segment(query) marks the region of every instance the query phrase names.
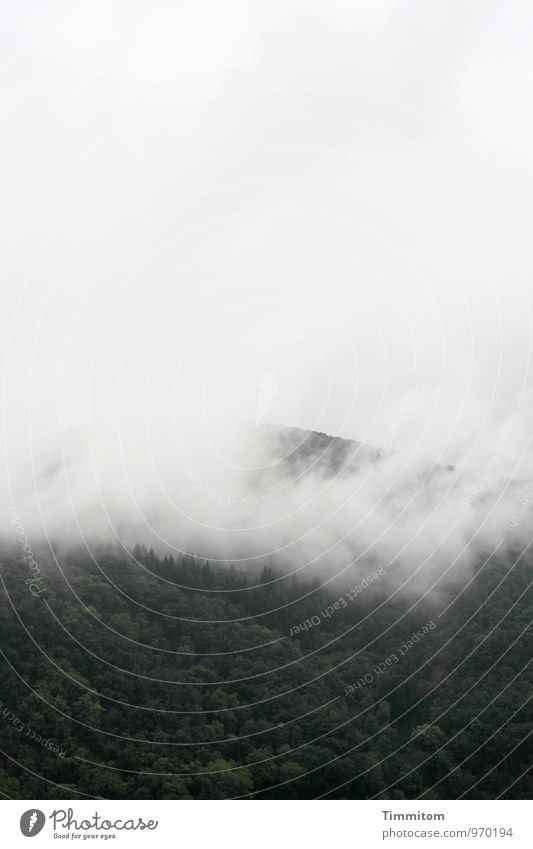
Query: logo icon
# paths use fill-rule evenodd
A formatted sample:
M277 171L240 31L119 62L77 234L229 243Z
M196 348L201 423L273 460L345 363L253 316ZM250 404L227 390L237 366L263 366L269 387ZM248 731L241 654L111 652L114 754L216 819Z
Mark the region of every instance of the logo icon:
M43 812L37 809L30 809L22 814L20 821L20 828L23 835L27 837L32 837L38 834L44 826L46 818Z

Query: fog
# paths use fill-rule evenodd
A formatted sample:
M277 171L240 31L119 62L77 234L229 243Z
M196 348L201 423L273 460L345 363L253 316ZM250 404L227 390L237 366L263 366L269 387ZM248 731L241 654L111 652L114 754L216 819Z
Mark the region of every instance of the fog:
M273 562L285 573L319 574L324 580L368 572L368 563L379 562L418 590L472 566L494 548L521 547L530 541L531 417L531 167L533 67L530 48L533 14L520 3L434 3L423 9L404 2L266 3L23 2L5 9L1 43L6 68L1 80L3 301L0 323L3 372L0 534L14 541L10 505L33 542L144 542L162 551L191 551L223 563ZM287 452L287 430L294 427L290 449L311 430L364 444L348 468L337 468L315 445L298 468L278 460Z

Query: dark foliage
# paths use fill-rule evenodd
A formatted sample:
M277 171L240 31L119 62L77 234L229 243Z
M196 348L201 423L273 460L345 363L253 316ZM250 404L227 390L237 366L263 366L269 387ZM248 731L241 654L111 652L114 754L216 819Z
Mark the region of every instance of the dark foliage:
M473 579L430 601L386 592L376 583L328 617L321 612L344 592L338 586L325 588L267 570L255 577L234 568L218 569L191 557L161 559L139 546L131 558L110 549L94 558L76 551L43 569L45 590L34 598L24 583L25 568L16 557L5 557L2 568L0 683L0 791L12 798L231 798L254 794L259 798L385 798L390 799L527 798L530 793L531 734L531 644L527 627L531 618L531 559L492 560L477 569ZM291 636L291 628L314 617L320 622ZM412 635L432 621L436 626L408 645Z

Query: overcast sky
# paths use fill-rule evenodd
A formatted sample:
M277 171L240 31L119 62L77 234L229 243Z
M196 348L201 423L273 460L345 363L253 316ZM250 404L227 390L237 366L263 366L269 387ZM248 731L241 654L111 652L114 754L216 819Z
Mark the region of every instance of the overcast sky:
M216 452L224 415L296 425L380 444L392 439L437 460L481 462L506 420L518 410L512 465L531 477L531 282L533 278L533 125L533 9L523 2L293 2L97 2L3 2L0 47L2 298L0 341L4 371L3 425L9 457L48 434L113 417L126 429L134 418L156 436L163 422L203 428Z

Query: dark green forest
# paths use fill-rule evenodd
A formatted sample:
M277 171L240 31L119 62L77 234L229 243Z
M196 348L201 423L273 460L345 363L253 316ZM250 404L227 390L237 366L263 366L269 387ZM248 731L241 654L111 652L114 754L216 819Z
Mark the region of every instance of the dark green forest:
M19 553L4 554L1 567L0 656L0 792L7 798L218 799L222 798L453 799L529 798L531 794L532 739L530 639L532 556L480 559L471 573L424 598L395 591L392 581L379 578L349 595L350 588L373 567L323 587L267 566L258 571L215 566L192 556L161 558L139 545L131 557L118 549L64 552L57 563L44 555L39 595L30 593Z

